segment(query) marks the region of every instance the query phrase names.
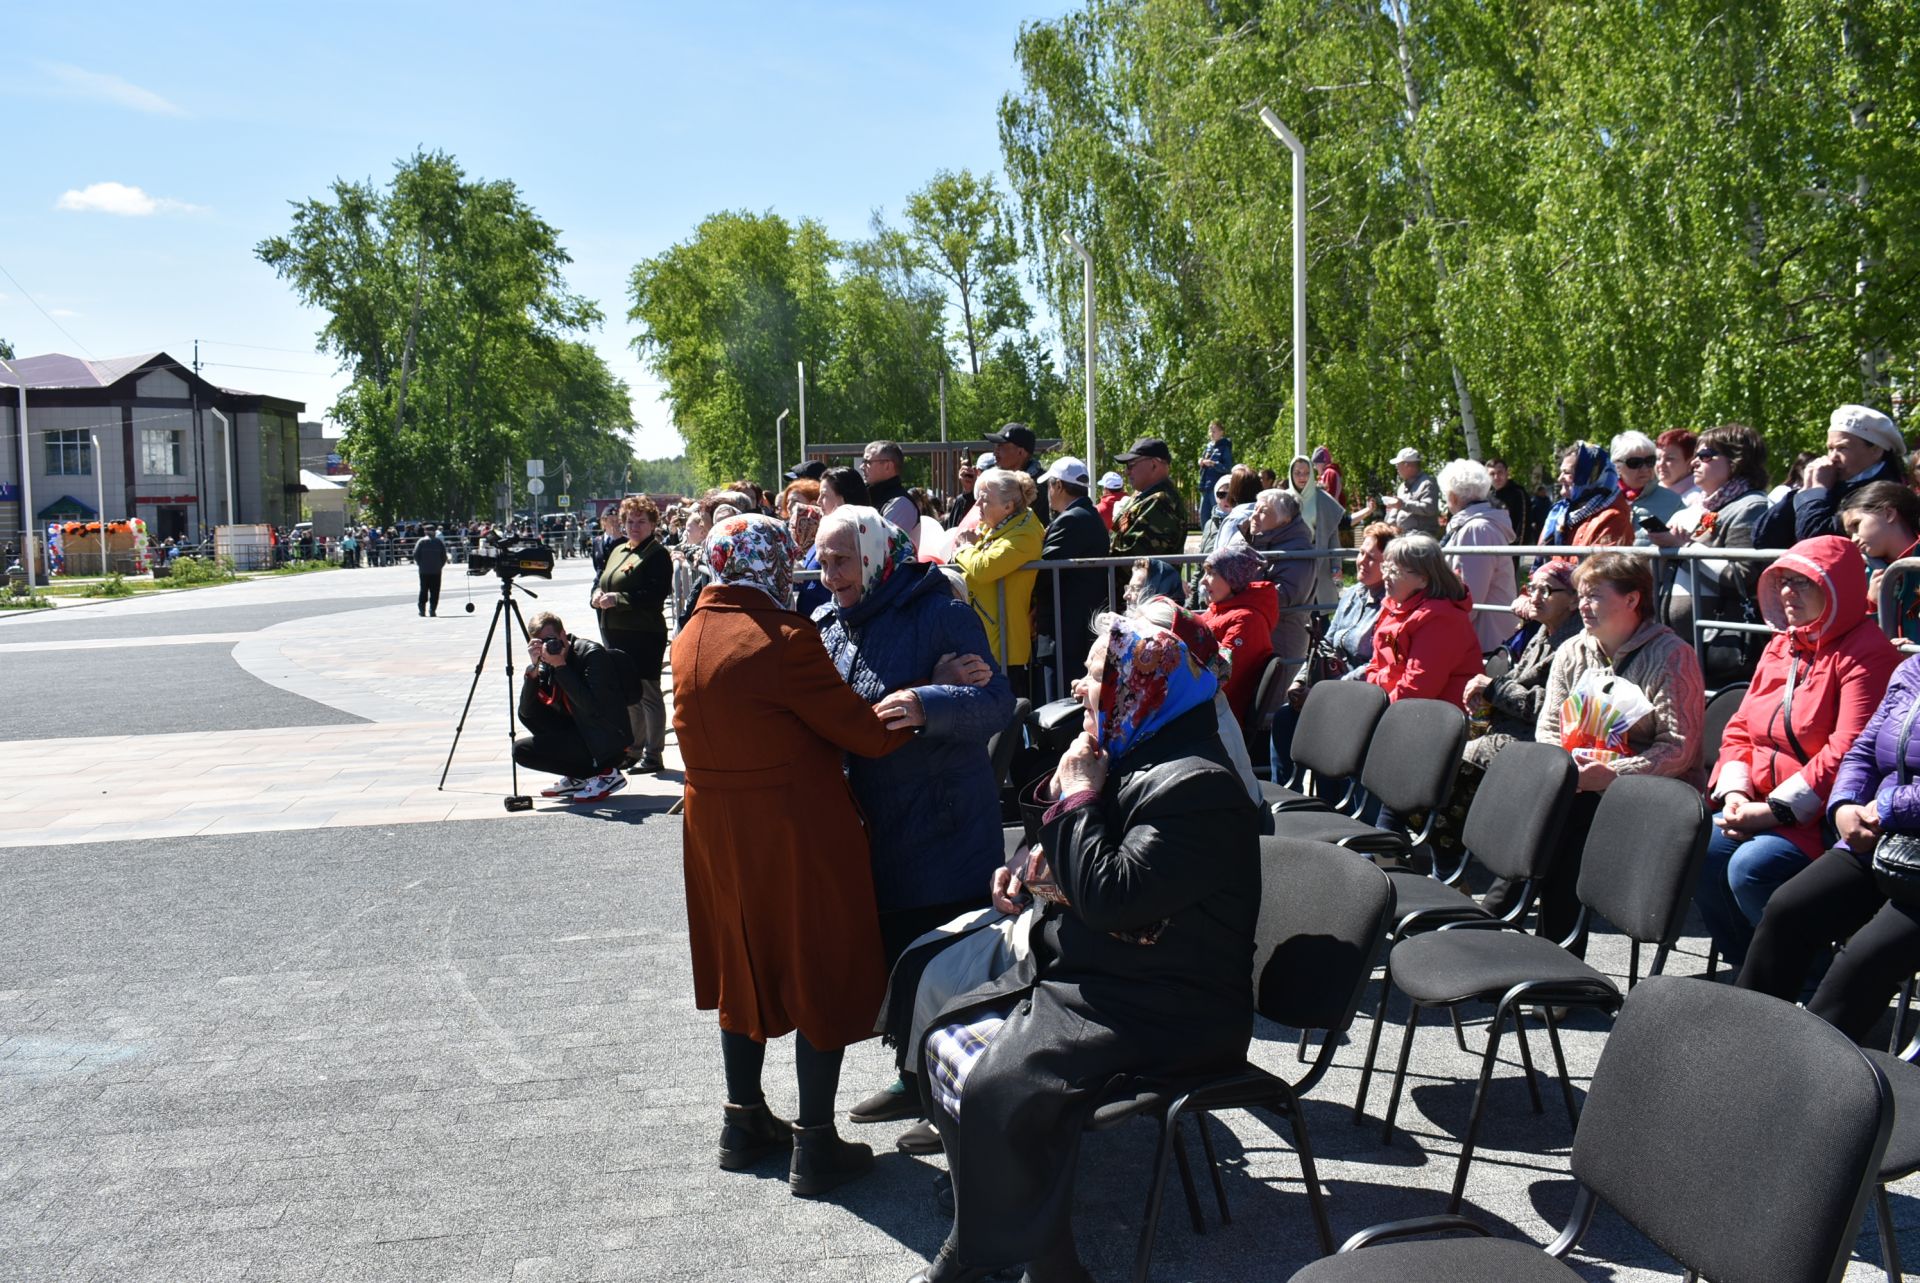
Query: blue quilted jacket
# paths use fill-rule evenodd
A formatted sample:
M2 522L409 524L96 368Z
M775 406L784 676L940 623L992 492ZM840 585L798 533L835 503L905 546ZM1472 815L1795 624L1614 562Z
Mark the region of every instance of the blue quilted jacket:
M992 663L988 640L976 612L955 600L946 577L925 564L897 570L880 588L846 611L830 603L812 616L838 672L869 704L898 689L916 690L926 713L926 728L910 744L883 758L848 757L850 782L867 821L878 906L884 912L986 897L989 878L1004 857L998 797L987 753L987 741L1010 721L1015 701L1003 672L997 669L987 687L928 685L934 664L943 653L978 654Z

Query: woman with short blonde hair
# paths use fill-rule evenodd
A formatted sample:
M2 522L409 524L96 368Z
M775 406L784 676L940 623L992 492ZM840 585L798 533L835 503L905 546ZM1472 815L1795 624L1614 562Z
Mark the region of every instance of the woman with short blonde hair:
M981 619L996 659L1005 670L1016 698L1028 696L1031 691L1028 668L1032 653L1031 601L1037 572L1019 568L1040 558L1045 528L1031 509L1038 491L1032 478L1022 471L994 468L982 472L975 483L976 504L980 514L979 527L957 533L952 561L962 570L974 609Z

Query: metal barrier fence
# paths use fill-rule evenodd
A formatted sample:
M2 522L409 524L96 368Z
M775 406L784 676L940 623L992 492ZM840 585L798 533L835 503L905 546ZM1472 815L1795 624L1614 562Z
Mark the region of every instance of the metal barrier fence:
M1529 545L1469 546L1442 545L1446 556L1503 556L1511 558L1580 558L1608 551L1648 558L1661 566L1676 566L1696 562L1773 562L1786 550L1776 549L1663 548L1638 546L1563 546ZM1120 610L1121 579L1112 572L1132 569L1140 558L1128 556L1028 562L1009 573L1035 572L1053 575L1054 638L1064 638L1060 576L1075 571L1107 571L1108 609ZM1701 594L1698 576L1689 588L1692 642L1695 652L1705 659L1705 649L1718 634L1760 633L1770 635L1776 631L1769 624L1704 618L1699 602L1718 603L1718 592ZM1357 558L1358 549L1341 548L1259 553L1264 560L1275 563L1304 560L1345 562ZM1896 599L1898 586L1906 574L1920 574L1920 557L1895 563L1882 585L1882 628L1886 627L1887 601ZM999 656L1008 654L1006 577L996 580ZM1053 659L1050 688L1064 693L1069 648L1059 645ZM1179 568L1203 564L1205 555L1184 553L1151 558ZM1314 602L1282 607L1283 614L1331 612L1338 603ZM1656 569L1656 588L1663 623L1667 616L1669 582L1664 571ZM1475 603L1474 610L1504 614L1510 603ZM798 571L796 580L818 579L818 572ZM1308 656L1283 656L1283 663L1304 663ZM1902 579L1892 579L1894 568L1901 568ZM1920 650L1920 646L1902 646L1906 651Z

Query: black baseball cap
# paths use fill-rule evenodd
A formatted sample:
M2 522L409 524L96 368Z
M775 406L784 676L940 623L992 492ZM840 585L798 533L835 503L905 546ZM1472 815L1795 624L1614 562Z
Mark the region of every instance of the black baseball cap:
M1125 464L1144 457L1156 458L1171 464L1172 460L1170 449L1165 439L1150 437L1137 438L1131 450L1115 455L1115 461Z
M1033 431L1025 423L1011 422L1004 425L999 431L987 434L985 438L988 442L1012 444L1027 450L1030 454L1036 449L1037 439Z
M827 466L823 460L815 459L801 462L784 474L788 480L809 480L818 481L825 473Z

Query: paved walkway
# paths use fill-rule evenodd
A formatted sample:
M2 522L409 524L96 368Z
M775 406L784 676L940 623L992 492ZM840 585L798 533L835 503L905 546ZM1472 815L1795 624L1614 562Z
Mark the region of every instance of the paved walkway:
M126 681L139 681L139 653L149 648L218 643L246 673L282 690L373 723L0 741L0 846L43 845L137 838L497 817L510 787L507 656L496 636L444 789L437 786L498 598L497 580L447 576L438 617L422 619L413 607L414 575L410 566L317 574L69 608L0 623L0 669L10 656L87 655L118 663ZM554 580L531 583L539 601L520 600L526 615L553 608L574 630L594 635L593 616L585 602L590 566L575 559L561 563ZM608 811L663 808L679 795L679 757L669 737L668 774L629 777L628 788L598 807ZM318 612L251 630L177 631L201 611L227 621L250 610L274 618L305 604ZM521 792L537 793L549 777L522 773ZM17 692L19 699L72 698L74 691ZM515 690L525 651L513 645ZM106 636L74 637L89 628ZM111 688L90 696L111 701Z

